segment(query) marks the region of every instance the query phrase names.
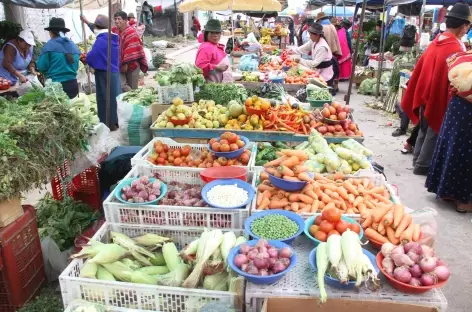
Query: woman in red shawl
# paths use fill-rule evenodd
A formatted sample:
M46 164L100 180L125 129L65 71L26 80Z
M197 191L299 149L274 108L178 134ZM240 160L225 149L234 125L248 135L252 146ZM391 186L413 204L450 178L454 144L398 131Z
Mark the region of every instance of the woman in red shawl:
M135 28L128 24L128 15L123 11L118 11L114 16L114 20L117 27L120 38L120 75L123 92L127 92L133 89L138 89L139 74L140 70L144 73L148 72L147 60L143 48L143 44Z
M413 164L414 168L413 173L419 175L427 175L431 162L438 135L447 107L450 98L449 91L448 70L446 60L451 55L466 50L460 40L467 33L470 23L470 13L469 6L464 3L456 3L448 14L446 20L446 31L437 37L429 46L416 65L401 104L403 110L414 124L420 123L420 128L414 151Z

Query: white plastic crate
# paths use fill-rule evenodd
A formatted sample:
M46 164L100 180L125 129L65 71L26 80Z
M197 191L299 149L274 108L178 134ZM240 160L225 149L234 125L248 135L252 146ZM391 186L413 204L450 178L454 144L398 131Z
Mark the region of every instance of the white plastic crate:
M252 202L245 207L240 209L226 209L206 207L194 207L159 205L135 205L125 204L117 200L113 191L103 203L105 217L108 222L117 223L151 225L157 225L218 228L230 228L243 229L244 221L248 218ZM178 167L155 167L147 165L137 165L128 173L125 179L137 177L144 175L149 175L159 174L160 179L167 184L173 181L197 185L205 185L200 176L200 171L193 171L186 168ZM254 173L248 170L248 183L253 184Z
M145 165L150 165L155 167L168 168L176 168L172 166L165 166L155 165L148 161L147 156L149 152L153 150L154 142L159 141L169 146L169 148L180 148L186 145L190 146L194 150L202 151L209 148L207 144L193 144L179 143L169 138L159 137L155 137L131 159L131 165L133 166L138 164ZM251 155L249 161L247 165L243 167L247 168L248 170L254 166L257 149L257 144L253 142L249 142L247 149L251 150ZM203 168L183 167L187 170L200 172L205 169Z
M313 243L306 236L302 235L295 239L292 245L297 256L297 263L292 271L286 274L282 279L275 283L270 285L256 285L247 281L245 301L247 312L259 312L265 298L276 297L319 298L320 296L316 273L312 268L309 261L309 254L315 247ZM350 299L362 301L383 301L396 302L436 307L438 311L445 312L447 309L447 301L444 295L440 289L433 289L423 294L411 294L403 293L391 287L384 276L380 272L379 277L381 281L381 288L376 291L372 291L363 287L351 290L339 289L325 284L328 299L333 298Z
M176 84L169 86L163 86L157 85L158 95L158 102L161 104L170 104L175 97L179 97L182 101L187 102L194 102L194 95L193 86L192 82L187 84Z
M375 186L379 186L384 185L389 192L390 193L392 202L396 204L400 204L401 203L399 198L391 185L387 183L384 176L375 172L363 171L361 175L348 177L346 178L352 178L357 179L368 178ZM264 210L257 210L256 208L258 191L256 186L259 185L259 178L260 174L263 169L258 169L257 166L254 171L253 186L256 190L255 200L253 200L251 206L250 215L263 211ZM355 220L360 220L360 214L342 214L345 216L351 218ZM303 219L307 219L315 213L298 213Z
M65 312L74 312L76 308L87 306L99 306L105 309L104 310L104 311L109 312L153 312L150 310L141 310L135 309L121 308L106 306L90 303L83 300L74 300L73 302L68 305L64 311Z
M244 295L244 289L240 289L237 293L221 291L212 291L201 289L194 289L148 285L115 281L104 281L78 277L85 260L77 259L72 261L59 277L64 307L68 306L77 300L83 300L117 308L135 309L141 311L180 312L198 312L199 302L219 301L230 304L239 312L242 308L242 299ZM201 235L202 229L193 229L178 227L166 227L135 225L115 224L106 222L93 237L94 241L109 242L109 232L114 231L133 237L148 233L153 233L172 238L179 250ZM231 230L238 236L243 234L243 230Z

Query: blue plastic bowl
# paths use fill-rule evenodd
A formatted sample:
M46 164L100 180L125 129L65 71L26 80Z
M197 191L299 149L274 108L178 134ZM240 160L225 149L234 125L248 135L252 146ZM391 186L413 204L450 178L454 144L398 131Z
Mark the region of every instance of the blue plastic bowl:
M296 237L297 237L303 232L304 228L304 222L303 218L296 213L284 210L270 210L266 211L258 212L246 219L244 226L246 232L252 237L256 239L264 238L265 237L260 237L254 234L251 230L251 226L252 222L257 219L265 216L273 214L277 214L285 216L297 223L299 229L293 236L280 240L278 240L286 244L290 245Z
M245 143L244 147L241 148L235 151L225 152L216 152L211 149L211 145L209 144L208 143L208 148L210 152L211 152L217 157L224 157L228 159L232 159L237 158L242 154L243 154L244 150L248 148L249 140L248 138L244 136L240 136L240 139ZM218 137L217 139L218 143L220 140Z
M234 264L234 260L235 256L239 253L240 246L236 246L230 250L227 260L228 264L233 271L240 275L244 277L250 282L257 284L270 284L274 283L282 278L286 274L293 269L294 266L296 265L297 259L295 252L292 247L293 254L290 260L291 262L285 271L275 274L268 276L261 276L251 275L241 270ZM269 240L269 244L279 249L286 247L292 248L284 243L279 241ZM255 245L258 240L252 240L245 242L251 247Z
M161 190L160 188L161 193L159 197L152 201L140 203L131 203L126 201L121 198L122 190L123 186L131 186L131 184L134 180L138 180L140 178L129 178L131 179L126 179L121 181L115 189L114 191L115 193L115 197L121 202L129 205L133 205L137 206L142 205L154 204L164 197L167 192L167 185L165 184L161 181ZM158 180L154 178L149 178L150 182L154 182Z
M313 225L316 218L317 217L321 215L320 213L316 214L315 214L311 217L306 220L305 219L304 231L305 235L311 240L314 242L315 246L317 246L322 242L318 240L312 236L309 232L309 228ZM353 224L357 223L360 227L359 239L362 239L364 232L362 226L356 221L355 220L345 216L341 216L341 219L349 223Z
M275 83L282 83L284 82L284 78L274 78L270 80L272 81L270 82Z
M351 289L355 288L355 281L350 281L346 284L342 284L338 279L332 277L328 274L325 274L324 281L325 279L326 284L330 285L330 286L342 289ZM376 262L376 256L372 254L372 253L365 249L362 249L364 254L368 257L374 267L377 271L378 272L380 272ZM314 248L310 253L309 256L309 260L311 265L313 269L317 272L316 256L316 249L318 248Z
M282 190L287 191L297 191L301 190L306 186L307 182L305 181L298 182L294 181L290 181L280 178L274 176L268 173L269 179L272 185Z
M284 70L285 72L290 70L292 68L289 66L283 66L282 68L283 72Z
M201 194L204 201L210 206L216 208L228 209L232 209L243 208L250 203L255 195L255 192L253 188L250 184L239 179L218 179L210 182L206 184L202 189ZM248 198L246 202L239 206L232 207L228 207L220 206L211 202L208 198L207 194L213 187L219 185L238 185L236 186L243 189L248 192Z

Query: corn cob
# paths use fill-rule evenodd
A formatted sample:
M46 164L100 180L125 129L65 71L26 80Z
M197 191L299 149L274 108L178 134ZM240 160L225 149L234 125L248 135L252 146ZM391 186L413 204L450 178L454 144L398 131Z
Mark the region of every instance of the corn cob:
M157 245L161 245L166 242L170 241L170 238L160 236L156 234L150 233L146 233L146 234L136 237L133 238L136 244L147 247L152 247Z
M96 277L98 266L96 263L91 263L90 261L86 261L83 267L81 268L79 277L95 279Z
M132 239L125 235L121 233L111 231L110 234L113 241L115 243L129 250L130 252L135 251L139 253L148 257L154 257L153 253L141 247L136 245L136 244Z
M115 277L107 270L102 266L100 265L98 265L97 273L96 276L98 280L115 281L116 281Z
M127 250L120 246L116 244L105 244L103 245L99 245L100 249L98 253L93 258L89 260L89 262L94 263L103 264L108 263L112 263L119 260L124 257L127 253Z

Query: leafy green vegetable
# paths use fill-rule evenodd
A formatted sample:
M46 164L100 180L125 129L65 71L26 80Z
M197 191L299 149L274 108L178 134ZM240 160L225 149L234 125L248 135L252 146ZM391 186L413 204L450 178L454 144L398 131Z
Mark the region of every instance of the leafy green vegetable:
M88 228L90 224L99 219L100 215L98 212L93 212L91 207L84 203L76 201L68 197L61 201L55 201L49 192L36 205L38 225L38 231L41 238L49 236L55 241L61 251L66 250L73 246L75 238L81 234L84 230Z
M53 287L46 287L41 290L41 293L24 307L18 310L18 312L64 312L64 307L62 301L61 294L54 291Z
M130 104L136 105L149 106L154 102L156 101L157 97L157 92L151 87L144 87L133 90L127 92L122 99Z
M207 83L201 87L199 92L195 94L195 101L204 100L213 100L216 104L227 105L230 101L234 100L242 104L246 100L247 96L246 90L243 86L236 84Z
M161 65L165 63L166 59L166 58L165 54L161 53L156 53L152 55L152 62L156 69L160 67Z
M194 65L189 63L179 63L181 64L174 65L171 70L169 74L169 79L171 84L183 84L192 83L194 87L199 87L203 86L205 82L204 78L202 74L202 70Z

